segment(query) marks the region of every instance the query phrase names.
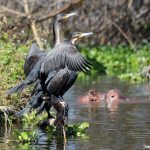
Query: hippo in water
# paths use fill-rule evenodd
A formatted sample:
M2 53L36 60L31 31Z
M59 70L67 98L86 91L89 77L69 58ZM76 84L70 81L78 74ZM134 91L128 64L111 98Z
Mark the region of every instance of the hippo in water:
M80 104L86 104L97 103L98 105L96 106L104 107L105 105L105 95L106 97L105 93L98 92L92 89L88 91L86 95L79 97L79 99L78 99Z
M143 97L141 98L135 97L129 98L123 97L120 91L121 90L115 89L113 90L111 90L107 92L105 102L106 100L106 104L109 111L118 111L119 104L150 104L150 98L146 96L147 97Z
M123 97L120 91L121 90L115 89L111 90L109 90L106 94L106 98L105 99L107 107L109 111L118 111L119 104L122 103L128 103L135 102L136 104L136 101L133 101L128 98Z
M100 92L98 92L92 89L88 91L86 95L79 97L78 102L81 104L88 104L90 106L91 104L98 107L107 107L108 111L115 112L113 111L118 111L119 105L123 103L126 104L132 104L145 103L149 103L150 105L150 100L147 98L146 100L142 99L142 101L140 98L140 100L136 98L133 98L131 99L123 97L120 91L121 90L115 89L109 90L109 91L105 93L107 94Z

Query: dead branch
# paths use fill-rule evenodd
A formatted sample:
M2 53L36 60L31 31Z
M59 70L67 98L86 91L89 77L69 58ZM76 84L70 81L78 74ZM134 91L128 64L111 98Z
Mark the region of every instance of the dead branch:
M40 38L39 38L36 26L35 20L32 19L32 14L30 12L28 4L28 0L24 0L24 8L27 18L30 20L31 24L30 24L34 37L37 42L38 45L42 50L43 48Z
M119 32L120 32L130 45L131 47L135 49L135 46L131 40L127 35L119 26L120 25L118 25L113 21L110 19L106 17L104 18L117 28Z
M2 5L0 5L0 8L5 11L11 13L15 15L18 15L20 17L26 17L26 14L18 11L13 10Z
M146 14L148 14L150 10L150 8L145 8L141 9L139 14L136 15L136 18L139 18Z
M133 0L128 0L128 9L131 9L133 2Z
M59 13L61 13L67 10L76 5L81 3L84 0L75 0L71 2L68 4L67 4L63 7L58 9L58 8L54 10L53 11L53 12L44 16L39 19L37 17L37 19L33 17L31 12L29 8L28 0L23 0L23 4L25 13L24 13L10 9L4 6L0 5L0 8L4 9L3 10L13 14L14 15L18 15L20 17L24 17L29 20L29 23L26 24L29 24L33 33L34 38L36 41L38 45L41 49L43 49L43 45L38 34L37 27L36 29L36 24L37 22L41 22L46 20L54 16Z
M63 12L69 9L73 6L74 6L82 2L84 0L75 0L71 2L72 3L67 4L63 7L59 9L53 10L53 12L45 16L40 18L41 19L36 19L37 22L41 22L46 20L50 18L55 16L55 15Z

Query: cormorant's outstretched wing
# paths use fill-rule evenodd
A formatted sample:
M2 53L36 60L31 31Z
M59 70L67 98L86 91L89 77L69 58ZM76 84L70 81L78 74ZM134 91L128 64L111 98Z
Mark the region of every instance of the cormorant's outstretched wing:
M70 70L77 71L81 72L82 70L83 72L88 71L91 66L91 65L88 60L85 59L79 52L76 48L71 42L66 40L66 41L61 42L60 44L55 47L49 52L48 53L43 62L41 68L41 72L47 74L51 71L53 70L57 70L62 69L67 66Z
M77 71L84 71L82 72L88 71L91 67L91 63L84 57L82 55L73 44L71 45L67 48L66 48L65 52L67 64L67 66L70 70Z
M30 48L28 53L27 58L34 56L36 56L44 52L44 51L39 48L36 44L37 43L33 43Z
M42 55L46 52L42 50L38 47L37 47L36 43L33 43L30 48L25 60L24 69L25 76L26 75L28 75L34 67L38 60L40 59L41 55ZM46 54L45 55L46 57Z

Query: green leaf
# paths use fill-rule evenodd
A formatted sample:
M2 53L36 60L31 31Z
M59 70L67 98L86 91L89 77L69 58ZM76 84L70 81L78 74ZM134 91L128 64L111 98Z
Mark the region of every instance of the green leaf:
M78 131L76 135L78 136L81 136L81 133L79 132Z
M18 136L19 140L22 141L22 137L20 136Z
M89 123L87 122L85 122L79 125L79 129L85 130L85 129L89 128Z
M28 140L29 138L28 134L26 133L28 132L21 132L21 136L23 140Z

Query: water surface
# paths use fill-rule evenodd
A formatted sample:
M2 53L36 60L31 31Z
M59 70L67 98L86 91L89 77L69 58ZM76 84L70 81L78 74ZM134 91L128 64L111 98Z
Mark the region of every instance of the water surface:
M0 129L0 150L19 149L17 150L26 149L39 149L51 150L56 149L60 150L64 149L75 150L127 150L137 150L146 149L146 147L150 147L150 118L149 120L150 112L150 103L142 103L142 102L148 99L150 91L150 86L148 83L138 84L129 84L131 83L121 81L115 78L101 77L86 77L84 80L78 79L75 84L64 97L69 105L69 123L75 123L82 122L86 121L90 123L90 127L87 131L85 137L69 137L65 146L60 138L54 137L49 141L47 135L42 136L38 142L38 143L27 144L25 145L9 142L12 138L12 132L8 130L6 131L4 126L1 122ZM98 105L83 105L79 103L78 98L86 93L90 89L94 89L98 91L105 92L111 89L116 89L116 88L121 90L123 96L128 97L132 99L138 99L141 103L125 104L120 105L118 112L112 113L113 112L108 112L106 108L99 107ZM38 136L42 135L44 132L37 128Z

